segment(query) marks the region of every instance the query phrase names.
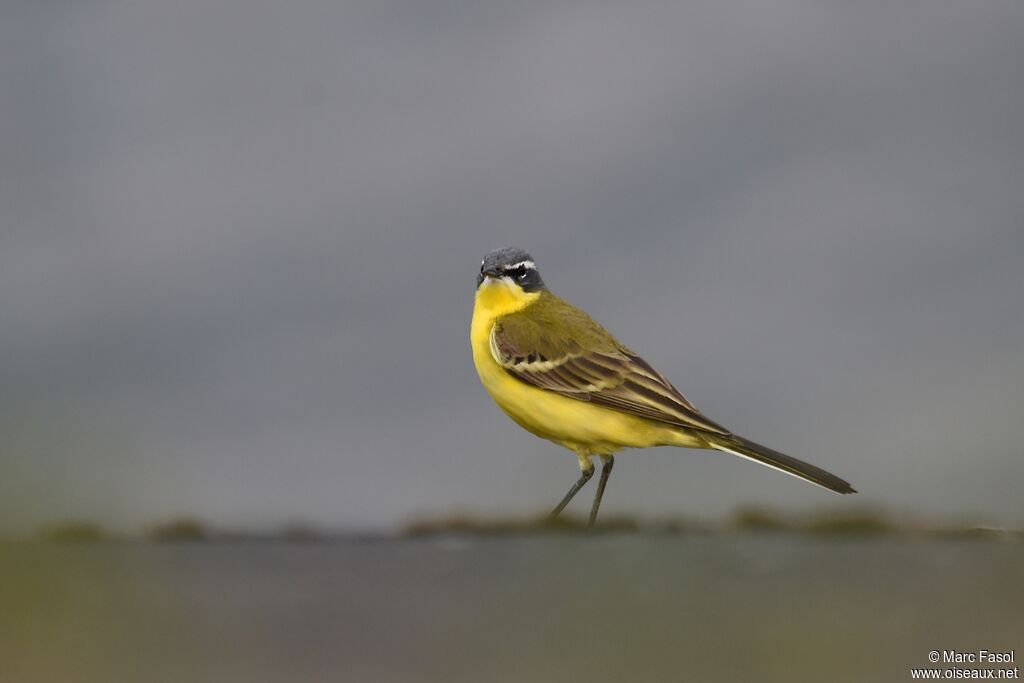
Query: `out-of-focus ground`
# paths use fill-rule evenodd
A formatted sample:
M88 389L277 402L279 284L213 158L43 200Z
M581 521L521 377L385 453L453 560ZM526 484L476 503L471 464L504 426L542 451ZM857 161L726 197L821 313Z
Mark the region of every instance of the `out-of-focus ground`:
M911 667L925 667L930 650L1024 650L1024 546L1017 535L992 534L976 538L867 533L811 534L764 531L754 533L455 534L450 532L377 539L324 539L319 542L200 542L0 543L0 681L27 683L79 681L276 681L760 681L907 681Z

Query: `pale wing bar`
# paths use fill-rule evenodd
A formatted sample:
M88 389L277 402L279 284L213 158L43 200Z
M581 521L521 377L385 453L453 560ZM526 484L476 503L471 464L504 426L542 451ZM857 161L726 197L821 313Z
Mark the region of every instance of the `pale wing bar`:
M607 352L570 352L555 358L548 358L534 350L518 348L514 340L502 333L497 324L491 334L491 350L495 360L516 378L529 384L579 400L595 403L629 414L686 428L722 435L729 433L726 429L705 417L662 376L635 354Z

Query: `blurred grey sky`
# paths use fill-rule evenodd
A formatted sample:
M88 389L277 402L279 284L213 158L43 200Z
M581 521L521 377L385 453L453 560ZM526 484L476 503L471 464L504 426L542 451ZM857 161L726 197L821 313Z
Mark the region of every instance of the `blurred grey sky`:
M577 475L574 456L517 428L489 401L472 368L467 336L475 272L486 250L512 244L532 251L550 288L586 309L665 373L707 414L736 431L837 472L863 493L844 500L734 457L662 448L624 453L605 499L607 513L719 515L746 502L793 508L877 502L899 512L1023 523L1024 287L1024 6L1019 2L814 3L793 1L714 3L241 2L237 0L21 2L0 5L0 530L21 530L58 517L88 517L126 530L175 513L197 514L222 524L260 526L296 519L342 528L386 528L425 512L534 513L551 507Z

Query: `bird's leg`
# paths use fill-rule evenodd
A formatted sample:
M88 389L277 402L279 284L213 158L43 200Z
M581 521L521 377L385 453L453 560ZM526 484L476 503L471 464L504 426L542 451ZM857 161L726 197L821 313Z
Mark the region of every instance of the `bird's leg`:
M606 456L602 455L601 458L603 464L601 473L592 506L588 523L588 527L593 527L595 522L606 485L610 474L614 466L614 458L611 454Z
M581 472L581 476L577 481L569 490L557 506L552 511L548 517L549 521L554 520L561 512L581 488L587 483L594 473L594 466L590 459L590 455L578 455Z

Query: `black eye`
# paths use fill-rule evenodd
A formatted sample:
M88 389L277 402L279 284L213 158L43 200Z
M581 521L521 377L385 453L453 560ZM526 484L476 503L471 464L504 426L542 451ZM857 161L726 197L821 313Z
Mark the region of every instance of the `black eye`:
M524 266L518 266L510 271L510 273L515 279L520 280L524 278L526 274L527 270Z

